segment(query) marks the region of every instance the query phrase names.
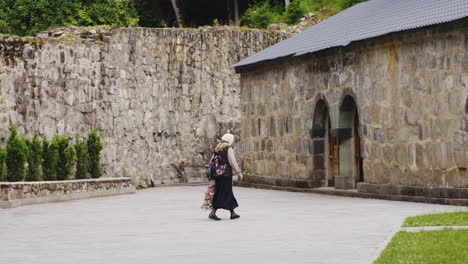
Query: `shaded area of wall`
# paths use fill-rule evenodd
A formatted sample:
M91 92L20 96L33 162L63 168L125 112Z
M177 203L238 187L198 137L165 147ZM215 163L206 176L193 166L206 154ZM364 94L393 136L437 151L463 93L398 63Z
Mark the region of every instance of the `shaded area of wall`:
M205 181L203 166L209 158L210 149L219 137L228 130L239 135L239 76L235 74L230 65L285 38L283 34L254 30L223 28L179 29L121 28L75 29L68 35L57 34L58 38L32 38L0 37L0 140L6 141L9 126L16 124L21 135L37 133L51 137L55 134L81 138L93 128L97 128L104 144L103 156L104 174L109 177L131 177L137 186Z

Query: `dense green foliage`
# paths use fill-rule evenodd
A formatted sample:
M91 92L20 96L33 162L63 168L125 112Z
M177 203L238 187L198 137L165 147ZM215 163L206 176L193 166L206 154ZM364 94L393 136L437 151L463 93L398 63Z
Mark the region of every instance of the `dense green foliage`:
M267 28L271 24L276 22L281 19L284 8L277 2L270 2L270 0L266 0L268 1L260 2L260 1L255 3L248 9L246 11L241 18L242 24L247 25L251 27L262 28Z
M74 147L70 146L70 138L57 136L54 139L58 149L58 158L56 166L56 170L57 180L65 180L69 179L71 172L74 167L75 163L75 159L76 153Z
M20 35L33 35L50 27L75 25L76 26L92 26L101 25L124 26L163 27L176 24L174 11L169 1L165 0L45 0L0 0L0 33ZM250 7L245 6L241 11L241 21L244 26L261 28L265 28L269 25L281 21L291 24L296 24L306 14L322 8L331 9L334 14L365 0L292 0L290 5L285 9L283 0L249 0ZM231 11L227 3L221 4L212 0L213 2L204 7L200 7L188 1L184 2L183 14L188 25L203 25L212 24L214 20L227 22L228 18L226 14Z
M75 178L78 179L85 179L87 175L88 167L88 160L89 160L87 148L85 142L82 140L77 140L77 141L74 147L76 152L76 174Z
M242 24L249 27L267 28L269 24L276 23L282 21L290 25L297 24L301 18L305 16L307 13L316 11L324 8L333 10L332 11L331 15L342 11L358 3L366 1L367 0L295 0L283 11L282 1L278 2L276 1L272 2L268 1L258 1L251 5L246 11L242 17Z
M49 142L47 138L44 138L43 143L42 153L43 157L42 170L43 168L43 176L44 180L52 181L57 179L57 174L56 169L59 157L58 154L58 146L56 141Z
M26 144L28 148L28 156L27 160L28 166L28 172L26 178L27 181L36 181L40 180L41 174L42 152L42 145L37 135L35 135L32 140L26 140Z
M19 35L32 35L49 27L54 26L74 25L81 26L107 25L124 26L133 26L138 24L138 16L134 0L56 0L52 1L48 0L0 0L0 32Z
M92 178L97 178L101 176L100 154L103 148L103 144L95 129L89 133L87 140L77 140L74 146L70 144L70 138L66 137L55 136L54 141L49 141L46 137L41 141L37 135L30 139L24 139L18 136L16 128L14 126L9 137L6 150L0 147L0 181L33 181L44 180L48 181L69 179L76 165L76 179L86 179L89 172Z
M97 178L101 176L100 157L100 153L103 148L103 145L101 141L99 136L97 134L96 130L94 130L88 134L88 139L87 137L86 145L88 152L89 159L88 170L91 175L92 178Z
M0 181L4 181L5 179L5 166L6 154L6 149L4 149L0 147Z
M17 132L15 127L13 127L7 144L6 165L7 169L6 180L12 182L17 181L21 181L25 178L26 172L26 167L25 167L28 151L26 144L22 138L18 137Z

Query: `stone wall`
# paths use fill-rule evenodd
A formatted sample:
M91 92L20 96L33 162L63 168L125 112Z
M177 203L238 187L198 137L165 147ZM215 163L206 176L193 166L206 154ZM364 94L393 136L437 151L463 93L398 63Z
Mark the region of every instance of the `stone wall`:
M77 180L57 181L23 182L0 183L0 208L10 208L25 205L42 203L63 201L87 198L124 194L131 194L136 192L135 187L130 178L102 178L98 179Z
M356 42L344 48L335 48L296 58L288 58L260 65L237 69L241 74L241 131L243 158L247 181L277 185L307 187L334 186L338 188L356 188L356 182L399 185L468 187L468 112L466 108L468 93L468 20L464 20L387 35L382 37Z
M20 135L38 133L50 138L56 134L82 138L93 128L97 128L104 142L103 160L104 174L110 177L131 177L137 186L204 181L203 166L207 161L210 150L220 135L228 130L238 134L240 117L239 102L239 76L230 69L230 65L285 38L285 34L254 30L244 30L221 27L193 29L105 28L92 29L70 28L65 35L63 31L40 34L46 38L0 37L0 137L4 145L11 125L17 125Z

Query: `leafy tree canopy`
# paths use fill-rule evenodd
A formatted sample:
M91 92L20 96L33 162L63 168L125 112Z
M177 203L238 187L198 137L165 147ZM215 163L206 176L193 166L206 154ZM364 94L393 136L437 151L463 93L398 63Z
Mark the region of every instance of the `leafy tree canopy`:
M50 27L71 25L82 26L110 25L124 27L133 26L156 27L177 26L175 10L178 10L179 16L183 16L184 26L199 26L217 24L231 24L237 14L241 17L242 24L249 27L255 27L266 28L269 24L281 21L291 24L296 24L304 14L323 8L330 8L336 13L365 0L217 0L81 0L0 0L0 33L19 35L33 35ZM287 8L286 3L291 3Z

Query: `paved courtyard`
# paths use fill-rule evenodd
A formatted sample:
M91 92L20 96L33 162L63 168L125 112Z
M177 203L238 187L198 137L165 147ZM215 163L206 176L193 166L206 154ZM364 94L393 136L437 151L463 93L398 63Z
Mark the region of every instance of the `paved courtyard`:
M29 206L0 210L0 263L16 264L21 263L67 264L74 263L86 264L97 263L131 263L135 264L154 263L317 263L353 263L360 264L371 263L407 216L438 212L468 210L467 208L413 203L338 197L305 193L297 193L234 187L240 207L237 211L242 218L230 221L228 212L218 213L224 220L216 222L209 220L206 212L199 209L206 186L185 186L180 187L160 187L139 191L135 194Z

